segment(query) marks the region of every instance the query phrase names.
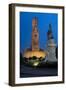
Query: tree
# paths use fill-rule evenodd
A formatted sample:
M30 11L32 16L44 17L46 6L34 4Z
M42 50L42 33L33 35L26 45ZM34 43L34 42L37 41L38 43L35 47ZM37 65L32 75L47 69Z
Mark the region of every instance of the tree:
M31 58L33 57L29 57L29 60L33 59Z
M44 58L40 57L39 60L42 60Z
M38 58L35 56L32 57L33 61L34 60Z

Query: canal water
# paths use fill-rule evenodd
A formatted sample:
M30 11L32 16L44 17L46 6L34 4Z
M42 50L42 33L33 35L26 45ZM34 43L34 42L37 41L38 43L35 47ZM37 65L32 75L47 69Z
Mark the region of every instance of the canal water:
M34 77L47 76L57 76L58 74L58 70L57 66L53 67L32 67L22 64L24 65L20 65L20 78L27 77Z

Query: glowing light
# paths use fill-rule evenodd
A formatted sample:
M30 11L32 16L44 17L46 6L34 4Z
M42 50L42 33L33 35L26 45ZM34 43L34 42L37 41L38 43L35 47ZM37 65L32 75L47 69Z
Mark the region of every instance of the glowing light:
M34 62L33 66L34 64L34 66L38 66L39 62Z
M43 59L46 55L46 52L42 51L25 51L23 56L28 58L31 57L36 56L38 58L43 57Z

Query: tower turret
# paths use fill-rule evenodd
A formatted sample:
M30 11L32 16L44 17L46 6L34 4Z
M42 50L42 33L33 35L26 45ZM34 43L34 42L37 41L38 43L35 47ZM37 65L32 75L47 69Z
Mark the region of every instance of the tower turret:
M53 38L52 29L51 23L50 25L49 23L49 28L47 34L48 40Z

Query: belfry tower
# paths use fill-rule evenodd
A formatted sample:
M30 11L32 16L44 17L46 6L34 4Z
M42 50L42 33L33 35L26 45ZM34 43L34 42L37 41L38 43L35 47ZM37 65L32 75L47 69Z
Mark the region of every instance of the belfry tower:
M44 50L40 50L39 43L39 37L38 26L37 28L38 24L38 20L37 17L34 17L32 20L32 37L31 48L30 49L26 49L23 54L23 57L29 58L35 56L38 58L42 57L45 58L46 56L46 52L45 54Z
M33 18L32 23L32 51L40 50L39 49L39 35L37 26L38 22L37 18L35 18L37 17Z
M55 54L56 48L56 43L55 43L52 31L52 27L50 23L49 25L49 29L47 33L48 41L47 46L47 50L49 54L48 55L48 61L52 62L56 62L57 61L56 56L56 52Z

